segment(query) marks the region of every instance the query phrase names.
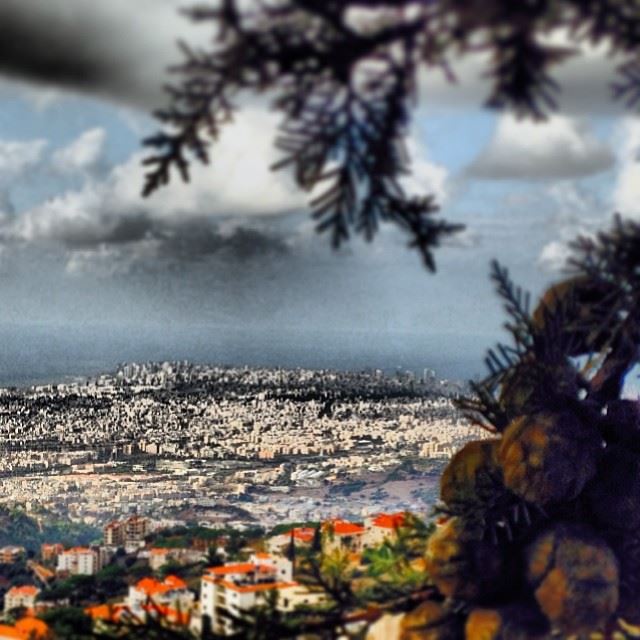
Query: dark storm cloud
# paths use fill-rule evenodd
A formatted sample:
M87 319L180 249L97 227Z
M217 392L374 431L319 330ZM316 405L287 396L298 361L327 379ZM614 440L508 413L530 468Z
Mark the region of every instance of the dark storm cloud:
M155 230L155 237L160 241L162 254L166 259L184 261L201 259L218 253L228 259L244 261L261 257L286 254L288 249L284 239L258 229L239 226L227 233L223 233L216 227L205 221L195 221L183 225L160 228Z
M146 213L136 213L114 216L103 215L100 219L87 224L82 221L71 221L52 230L52 237L69 249L90 249L100 245L118 245L138 242L153 233L153 221Z
M1 0L0 5L0 73L11 77L99 94L147 107L159 106L163 98L166 67L180 59L175 43L180 38L194 39L193 26L178 15L180 0L50 0Z
M35 224L8 217L0 237L5 247L60 247L70 255L83 254L84 265L90 266L92 253L101 260L109 259L115 262L125 257L124 264L145 270L161 270L168 264L176 266L216 256L230 262L257 260L267 257L284 256L289 250L285 239L291 235L283 231L275 233L243 219L224 220L205 217L174 216L163 218L144 211L104 212L90 216L76 216L42 217Z
M174 43L181 38L197 46L209 40L210 25L196 25L178 15L178 8L194 4L188 0L0 0L0 73L32 81L64 86L151 108L161 106L165 99L162 88L166 81L166 68L181 59ZM620 112L620 106L612 103L609 86L618 60L606 55L602 47L571 59L559 67L557 77L564 90L560 96L561 109L571 112ZM487 60L480 55L452 61L460 82L452 85L442 74L431 71L424 74L424 94L431 104L464 107L479 107L488 91L485 76Z
M74 86L84 86L106 83L113 72L108 61L97 56L91 46L92 33L87 28L91 25L75 23L74 14L67 12L48 11L48 20L37 21L28 7L32 3L16 0L5 0L0 5L0 71L9 75L22 76L38 81ZM80 36L77 31L79 25L84 31L84 35Z

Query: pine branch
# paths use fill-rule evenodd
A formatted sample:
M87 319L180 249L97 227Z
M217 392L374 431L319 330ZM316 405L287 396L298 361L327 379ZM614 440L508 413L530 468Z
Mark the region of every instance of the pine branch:
M504 326L513 337L515 344L525 347L530 347L532 327L530 313L530 293L525 291L521 287L514 284L509 275L508 269L500 265L498 261L494 260L491 263L491 278L498 294L503 300L504 308L511 321Z
M238 0L222 0L183 11L190 19L215 26L213 45L197 52L183 45L184 63L173 69L180 79L168 89L172 106L156 114L165 128L144 142L151 148L143 193L148 196L169 182L173 170L188 181L190 161L209 162L210 147L235 111L238 94L266 94L273 98L272 106L284 116L278 144L285 157L275 166L292 170L299 187L312 194L311 209L321 231L327 231L336 247L355 233L373 239L381 223L393 223L406 231L429 269L435 270L433 251L443 237L459 231L461 226L433 219L438 208L432 193L410 199L401 188L401 179L411 168L404 149L420 68L441 71L452 82L451 59L484 50L490 57L488 106L516 111L519 115L542 119L555 109L559 87L551 72L578 48L549 46L541 37L560 27L568 27L578 45L583 38L595 43L607 39L613 50L629 57L613 92L630 106L640 101L640 75L637 64L640 35L640 5L634 0L505 2L472 0L415 2L411 0L280 0L276 2L245 3ZM365 26L352 19L359 9L376 15Z
M627 108L635 108L640 102L640 60L634 57L619 66L618 71L619 77L611 86L614 99L622 101Z

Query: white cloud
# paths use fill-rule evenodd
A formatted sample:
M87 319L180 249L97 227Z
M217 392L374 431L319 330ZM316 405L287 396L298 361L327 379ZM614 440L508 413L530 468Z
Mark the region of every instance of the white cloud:
M437 202L441 205L446 201L449 194L448 186L449 173L445 166L432 162L429 158L426 148L420 141L417 130L408 141L407 147L411 161L410 174L403 179L402 183L408 194L413 195L420 195L431 194L435 195Z
M567 266L567 261L572 254L571 244L578 236L593 237L597 231L610 223L610 211L604 203L598 193L582 184L570 181L556 183L550 186L544 195L549 199L554 213L548 221L547 227L553 236L553 240L549 241L542 249L538 258L538 266L545 271L559 271Z
M628 118L621 123L616 134L619 152L619 169L613 192L613 203L616 210L623 216L628 217L640 218L640 118Z
M141 160L149 153L139 150L122 164L106 169L104 159L105 131L91 128L71 143L49 155L49 166L59 174L79 172L86 176L84 183L38 204L5 221L0 234L5 245L46 247L67 253L68 273L79 273L95 258L99 273L111 273L108 261L122 263L113 273L128 269L138 261L162 260L162 251L170 251L176 259L187 258L191 250L195 256L216 253L231 245L236 255L246 255L253 243L260 251L284 251L288 234L299 232L286 223L287 231L280 232L277 221L273 220L276 236L268 238L266 231L272 223L260 220L288 213L299 213L307 220L307 195L294 185L289 170L274 172L268 168L280 157L272 142L277 126L278 117L262 108L252 107L238 113L235 121L229 124L211 150L211 164L205 165L195 162L190 166L191 180L186 184L175 174L170 183L145 200L141 195L145 170ZM440 203L447 198L447 170L430 160L426 149L415 134L408 144L414 171L405 182L410 193L434 193ZM259 230L262 237L237 236L238 227Z
M293 183L287 170L272 172L269 167L280 157L273 144L278 121L277 116L258 108L245 108L237 116L234 122L226 127L211 149L211 162L208 166L195 162L191 165L191 178L189 183L184 184L176 174L171 184L152 195L143 206L153 209L163 215L171 215L177 211L194 214L223 215L270 215L306 207L306 201L303 194ZM143 179L143 172L140 161L144 154L136 154L127 164L117 169L113 174L114 190L118 198L130 203L139 201L139 195Z
M511 179L528 180L577 178L603 172L614 165L614 157L608 146L601 142L591 133L583 122L557 115L542 123L516 119L510 115L503 115L499 120L492 139L488 145L469 166L467 172L472 177L484 179Z
M13 216L5 216L0 223L0 237L5 246L46 247L67 254L67 273L78 273L95 260L95 270L103 274L117 274L144 263L160 262L167 256L177 262L227 252L235 256L248 256L286 251L284 242L268 233L260 218L301 210L306 207L305 194L292 186L288 172L273 172L268 168L276 159L276 151L271 142L276 129L276 121L273 115L259 109L245 109L225 130L212 151L212 163L204 166L195 161L191 167L191 181L185 185L176 174L170 184L147 199L142 198L141 191L144 181L143 152L136 152L127 161L108 170L96 171L98 167L104 168L104 130L94 128L82 134L68 146L57 151L49 157L49 167L58 172L81 172L87 177L82 187L70 189ZM41 145L8 147L7 158L26 158L18 164L22 169L41 158Z
M171 183L145 200L140 196L145 170L142 164L145 152L136 152L124 163L115 167L101 180L92 180L80 189L66 192L24 213L21 217L21 236L31 239L46 238L70 232L69 225L75 225L84 232L107 223L111 226L114 217L144 214L154 219L172 220L178 217L199 217L254 216L278 214L305 207L304 195L291 184L287 172L270 172L269 165L276 160L276 151L272 144L276 121L272 115L258 109L246 109L237 116L237 120L226 128L212 150L212 162L207 166L194 161L190 168L191 178L189 183L183 183L178 175L174 175ZM101 161L104 138L104 131L95 129L83 134L72 144L53 155L54 166L86 170ZM111 230L100 227L108 236Z
M106 131L101 128L94 128L84 132L69 145L55 152L52 159L54 169L63 173L72 173L91 174L99 172L105 168L105 153Z
M546 271L560 271L567 265L567 261L571 254L571 250L565 242L554 240L545 245L542 250L539 257L538 262L539 267Z
M43 159L47 141L40 139L27 141L10 141L0 140L0 184L4 184L15 179L39 165Z

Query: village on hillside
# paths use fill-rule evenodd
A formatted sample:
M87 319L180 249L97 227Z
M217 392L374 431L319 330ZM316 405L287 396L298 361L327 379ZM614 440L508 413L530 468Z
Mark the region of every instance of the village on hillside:
M132 625L143 625L151 620L172 629L181 629L195 638L206 638L211 631L219 636L233 635L257 608L271 605L284 621L300 612L323 611L335 606L331 595L314 578L313 568L327 562L341 564L354 584L361 583L364 589L375 573L376 555L383 549L391 549L405 531L422 522L410 513L376 513L359 522L333 518L322 522L283 524L269 532L259 530L214 530L199 528L154 529L154 522L136 515L105 524L100 544L67 548L56 542L43 543L36 554L17 545L0 548L0 587L4 600L0 639L40 640L64 637L65 625L73 624L76 633L92 634Z

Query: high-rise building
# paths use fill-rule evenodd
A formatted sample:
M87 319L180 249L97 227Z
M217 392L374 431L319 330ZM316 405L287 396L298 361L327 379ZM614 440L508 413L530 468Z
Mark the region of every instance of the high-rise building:
M136 515L127 518L124 522L124 537L125 545L135 545L144 542L144 539L149 531L149 519Z
M124 520L113 520L103 527L103 534L104 544L111 547L130 546L140 546L143 542L150 529L148 519L141 516L134 515Z
M103 534L104 544L107 546L119 547L124 545L124 527L122 523L118 521L111 521L103 527Z

